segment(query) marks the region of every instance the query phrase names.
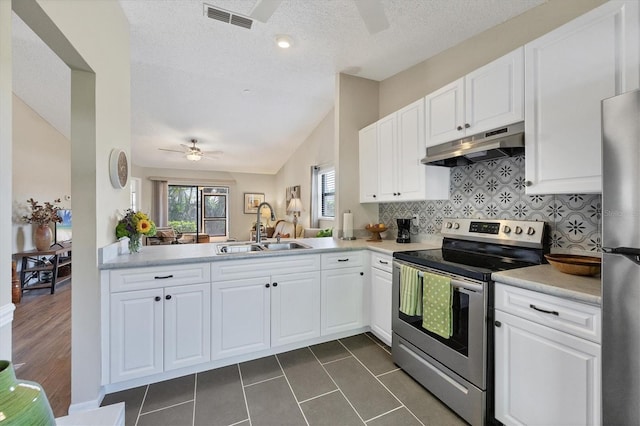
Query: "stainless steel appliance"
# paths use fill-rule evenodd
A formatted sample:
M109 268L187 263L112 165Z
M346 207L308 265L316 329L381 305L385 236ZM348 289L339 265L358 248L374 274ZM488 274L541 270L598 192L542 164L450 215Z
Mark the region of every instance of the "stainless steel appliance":
M603 215L602 316L602 371L603 425L637 425L640 420L640 91L636 90L602 101L603 139L603 190L602 201Z
M397 225L398 231L397 235L396 242L401 243L411 243L410 237L410 233L411 219L397 219Z
M524 153L524 121L513 124L494 129L453 141L433 146L427 148L426 157L420 161L425 164L452 167Z
M545 222L502 220L444 219L442 230L444 239L441 249L395 252L394 256L392 286L393 290L392 351L394 362L468 422L474 425L481 425L493 420L493 283L490 276L494 272L543 263L548 247L545 243L546 227ZM425 272L449 278L453 292L451 306L451 335L447 338L424 329L422 315L407 315L401 311L401 285L403 265L411 267L409 271L423 277Z

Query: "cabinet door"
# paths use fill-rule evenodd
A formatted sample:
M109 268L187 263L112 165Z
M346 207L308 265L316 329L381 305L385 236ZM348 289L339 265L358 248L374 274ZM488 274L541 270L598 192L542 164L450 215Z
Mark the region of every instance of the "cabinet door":
M395 173L396 169L394 165L396 161L395 149L397 137L397 115L394 113L378 121L377 131L378 139L378 201L395 201L397 198L397 181Z
M204 283L192 285L171 287L165 289L164 309L165 313L164 322L164 329L165 371L210 361L211 349L211 284Z
M212 359L218 359L270 348L270 277L255 278L217 282L212 284Z
M377 122L359 131L359 157L360 203L377 202L378 182L378 162L377 129Z
M501 126L524 120L524 49L520 48L472 72L465 77L465 126L469 126L466 131L467 136L489 130Z
M324 335L356 329L364 326L364 309L363 301L365 297L364 288L364 272L362 267L355 267L322 271L321 286L321 334Z
M465 136L464 121L464 79L459 79L426 96L425 101L425 107L426 145L427 147L454 140Z
M163 289L154 289L111 294L110 299L110 364L111 382L113 383L163 372Z
M392 273L390 272L375 268L372 268L371 289L371 329L375 335L388 345L391 345L392 321Z
M271 291L271 345L276 346L313 338L320 336L320 271L314 272L272 276Z
M526 79L525 88L526 177L531 183L526 190L528 194L582 193L601 192L601 100L639 87L638 30L638 2L615 2L605 4L545 35L525 46Z
M420 200L425 199L425 184L426 166L419 161L426 155L424 132L424 99L420 99L397 112L397 122L398 130L397 145L395 149L395 164L397 180L397 201Z
M506 425L593 425L600 424L601 408L600 400L601 378L601 366L600 345L573 336L500 311L496 310L496 319L501 325L495 329L495 417Z

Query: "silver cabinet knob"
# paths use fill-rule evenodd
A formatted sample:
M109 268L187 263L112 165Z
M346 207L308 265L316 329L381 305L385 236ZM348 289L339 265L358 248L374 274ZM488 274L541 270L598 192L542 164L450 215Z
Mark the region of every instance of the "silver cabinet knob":
M520 235L523 231L521 227L517 226L516 226L515 230L515 234Z
M503 228L503 232L507 234L509 234L511 232L511 228L507 225L506 224Z
M528 180L526 181L525 182L525 186L529 187L533 185L533 182Z
M529 227L527 231L527 234L530 235L534 235L535 233L535 229L533 227Z
M447 229L451 229L453 225L452 224L451 222L447 222L445 225L445 226Z
M465 128L470 128L471 127L469 123L465 123L465 127L464 125Z
M457 130L459 131L463 130L463 127L461 126L457 126Z
M453 229L457 229L456 230L460 228L460 224L458 223L454 223L453 225Z

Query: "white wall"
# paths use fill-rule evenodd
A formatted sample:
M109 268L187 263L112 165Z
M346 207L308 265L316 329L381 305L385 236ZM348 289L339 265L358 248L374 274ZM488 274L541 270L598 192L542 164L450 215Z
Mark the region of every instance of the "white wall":
M277 198L277 193L275 189L275 175L221 172L213 171L194 171L179 169L168 169L146 168L135 166L132 169L132 175L141 179L141 209L146 212L151 212L152 202L151 198L152 190L152 182L148 177L163 177L171 184L192 184L229 186L230 190L229 201L229 236L241 240L248 240L251 228L256 219L256 214L244 214L244 193L264 193L266 201L275 207L274 203Z
M14 10L20 17L71 69L71 192L74 215L72 310L72 390L70 410L95 407L101 398L100 375L100 292L97 249L113 242L117 213L128 206L129 192L111 188L108 172L108 160L111 149L118 148L130 152L130 60L128 23L118 3L110 0L80 1L68 0L20 0L13 3Z
M12 244L12 252L18 252L34 248L32 233L33 226L23 221L22 216L29 214L31 210L26 200L33 198L42 204L46 201L52 202L56 199L60 199L61 203L57 205L63 208L71 208L71 200L65 200L65 195L71 195L71 149L69 140L40 116L17 96L13 94L13 160L12 187L13 191L12 202L13 209Z
M293 153L276 175L275 186L277 192L275 198L275 206L278 217L293 221L293 216L287 216L285 203L286 197L285 189L290 186L301 185L301 199L304 209L297 222L304 227L310 227L311 185L311 166L322 166L335 165L334 154L334 110L332 109L312 132L309 136ZM333 221L323 221L323 228L334 227Z
M9 261L12 253L11 207L12 193L12 58L12 21L11 0L0 0L0 259L4 259L0 263L0 359L12 360L12 336L11 329L14 306L11 301L11 266Z

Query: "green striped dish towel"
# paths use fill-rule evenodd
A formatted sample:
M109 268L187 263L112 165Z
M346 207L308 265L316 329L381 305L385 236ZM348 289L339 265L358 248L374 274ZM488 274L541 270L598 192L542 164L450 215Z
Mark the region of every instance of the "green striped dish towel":
M407 315L414 316L422 314L422 287L420 278L417 269L411 267L406 265L401 265L400 298L400 311Z
M445 338L450 338L453 330L453 313L452 309L453 297L453 290L451 286L451 279L447 277L424 272L423 281L423 320L422 327L431 332Z

